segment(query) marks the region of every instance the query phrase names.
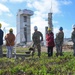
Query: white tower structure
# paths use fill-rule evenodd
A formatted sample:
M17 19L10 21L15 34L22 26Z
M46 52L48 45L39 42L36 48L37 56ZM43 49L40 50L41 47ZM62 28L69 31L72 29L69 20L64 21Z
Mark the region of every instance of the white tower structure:
M20 8L17 14L17 33L16 38L17 42L16 40L17 44L24 43L22 42L26 43L24 42L30 42L31 40L31 27L30 23L31 25L31 20L30 16L34 15L33 14L33 11L26 9L22 10Z

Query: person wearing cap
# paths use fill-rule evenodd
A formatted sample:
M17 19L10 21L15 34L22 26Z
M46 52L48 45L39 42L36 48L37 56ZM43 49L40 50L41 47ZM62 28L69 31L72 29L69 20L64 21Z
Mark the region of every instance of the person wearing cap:
M59 31L56 35L55 41L56 45L56 52L57 50L56 56L60 55L61 57L63 55L62 51L62 47L64 40L64 34L62 26L61 28L60 26Z
M39 31L38 30L37 26L34 26L34 32L32 36L33 43L33 47L36 48L37 48L38 52L38 56L40 59L41 53L41 45L40 44L43 40L43 34ZM34 50L33 54L33 56L35 52Z
M54 34L51 30L51 28L48 28L46 36L46 40L47 46L48 57L54 56L53 55L53 47L55 46L54 39Z
M6 34L5 37L7 50L7 58L12 58L12 55L13 47L15 44L15 35L13 33L13 29L11 27L9 30L9 33Z
M75 23L73 26L73 30L71 34L71 38L73 43L73 47L74 53L73 54L75 57Z
M4 33L2 29L1 30L2 24L0 22L0 57L4 56L3 55L2 47L3 43L3 37Z

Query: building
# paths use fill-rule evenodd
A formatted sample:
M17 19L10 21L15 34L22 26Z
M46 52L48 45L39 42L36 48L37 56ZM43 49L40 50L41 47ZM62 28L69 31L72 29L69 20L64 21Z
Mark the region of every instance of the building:
M17 14L17 29L16 42L17 44L29 42L31 41L31 16L33 15L33 11L26 9L22 10L20 8Z

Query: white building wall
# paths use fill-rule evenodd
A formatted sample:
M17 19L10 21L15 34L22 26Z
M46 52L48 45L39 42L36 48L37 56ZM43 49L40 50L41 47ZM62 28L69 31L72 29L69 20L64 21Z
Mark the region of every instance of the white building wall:
M20 15L17 15L17 30L16 39L16 43L19 43L20 41Z
M27 36L27 42L29 42L31 41L31 27L30 23L31 19L30 21L30 16L33 15L33 12L29 10L25 9L26 10L20 10L17 15L17 43L21 43L26 40L25 36L26 38ZM24 20L24 16L27 16L27 21L25 23ZM27 30L25 34L25 27Z

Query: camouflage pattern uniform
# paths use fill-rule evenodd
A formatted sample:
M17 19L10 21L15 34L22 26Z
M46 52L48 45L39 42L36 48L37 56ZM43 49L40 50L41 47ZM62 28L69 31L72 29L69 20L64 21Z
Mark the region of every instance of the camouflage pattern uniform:
M72 38L73 43L74 55L75 57L75 31L73 31L71 35L71 40Z
M56 34L55 42L56 44L56 51L57 51L56 55L59 56L57 55L62 55L62 47L64 39L64 35L63 31L60 31L60 32Z
M41 53L41 47L40 42L43 41L43 36L41 32L37 31L35 31L32 36L33 44L34 48L36 48L37 48L38 52L38 56L40 57ZM34 49L33 55L35 53L35 49ZM41 40L40 38L41 36Z

